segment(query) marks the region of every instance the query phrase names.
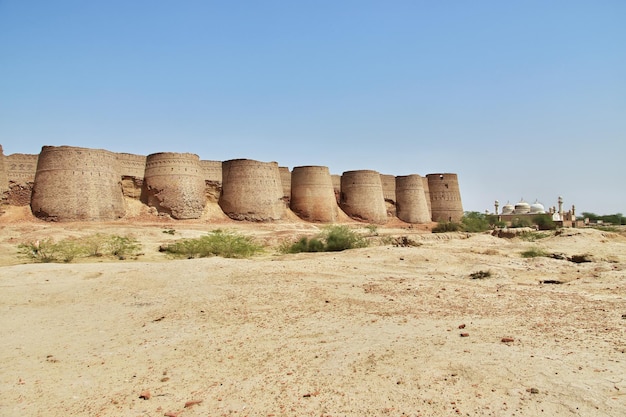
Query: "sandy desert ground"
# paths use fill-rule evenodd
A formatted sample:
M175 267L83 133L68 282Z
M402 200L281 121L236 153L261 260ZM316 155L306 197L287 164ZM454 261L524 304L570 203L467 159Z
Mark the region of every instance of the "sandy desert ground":
M482 234L434 234L396 224L377 229L380 236L407 236L419 245L405 248L374 243L368 248L332 253L285 255L271 251L247 260L216 258L173 260L157 250L160 244L184 237L198 236L217 227L235 229L271 246L284 239L315 233L319 226L295 221L268 224L152 221L138 219L103 224L81 223L49 224L12 211L0 217L0 415L5 416L574 416L625 416L626 408L626 236L592 229L566 229L556 235L534 242ZM133 235L142 242L144 254L137 260L84 262L67 264L24 264L16 255L16 244L52 236L82 236L97 232ZM586 254L591 262L575 263L566 259L522 258L520 252L534 246L569 257ZM491 271L489 279L470 279L471 272ZM175 235L162 233L173 227Z

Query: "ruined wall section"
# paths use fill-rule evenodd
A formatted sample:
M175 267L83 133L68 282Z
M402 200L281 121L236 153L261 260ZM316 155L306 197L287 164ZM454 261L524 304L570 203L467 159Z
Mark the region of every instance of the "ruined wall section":
M147 157L146 156L126 153L118 153L116 154L118 162L124 196L136 199L140 199Z
M201 217L205 206L205 186L204 173L201 167L198 155L187 153L180 153L164 152L152 154L147 156L141 199L147 205L156 208L159 213L165 213L176 219L197 219Z
M419 175L414 174L412 175L396 177L396 192L397 200L396 205L397 217L401 220L410 223L430 223L430 217L424 191L422 177Z
M283 191L278 164L274 162L267 163L248 159L237 159L224 161L222 166L223 184L222 194L219 201L220 206L226 215L235 220L245 220L258 222L279 220L284 217L286 208L283 199Z
M331 180L332 182L335 195L337 204L340 204L341 194L341 175L335 174L331 174Z
M446 221L459 222L463 215L463 210L459 185L457 175L450 173L427 174L430 193L432 216L432 220L436 222L444 222Z
M206 181L210 181L222 184L222 161L204 160L200 160L199 162L202 169L203 176Z
M396 217L396 177L392 175L380 174L381 182L386 209L388 217Z
M288 167L280 167L279 165L279 170L280 176L283 192L283 200L288 207L290 204L292 181L292 174Z
M204 160L200 160L200 166L201 166L205 183L205 194L208 202L216 204L219 200L222 189L222 161Z
M6 198L8 204L16 206L26 206L30 205L32 192L37 168L38 154L12 154L5 157L5 163L7 171L8 185L8 191Z
M428 180L428 178L424 176L422 178L424 192L426 199L430 221L432 221L432 215L431 198Z
M383 195L385 200L395 205L396 199L396 177L392 175L381 174L381 183L383 191Z
M291 210L304 220L312 222L316 222L333 223L337 221L339 212L331 176L328 168L324 166L303 166L294 168L291 174L291 195L290 204Z
M347 171L342 174L341 181L341 190L340 207L346 214L354 219L374 223L383 224L387 222L387 212L384 199L380 175L377 171L367 170L360 170L356 171Z
M121 176L125 176L139 178L143 178L144 176L147 158L146 156L142 155L133 154L125 153L116 153L116 157L119 165L119 169Z
M106 150L82 148L66 146L44 146L39 156L31 201L31 210L36 217L52 221L71 221L75 220L102 221L114 220L124 216L125 211L119 171L116 155Z

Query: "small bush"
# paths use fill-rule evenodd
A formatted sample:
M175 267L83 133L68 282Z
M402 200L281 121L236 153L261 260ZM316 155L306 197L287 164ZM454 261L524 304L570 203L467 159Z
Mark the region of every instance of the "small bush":
M108 238L109 236L98 233L93 235L88 236L81 239L83 245L87 253L87 256L99 257L105 255Z
M437 233L454 232L462 230L462 226L460 224L453 222L439 222L432 230L433 233Z
M370 224L365 227L369 232L370 236L378 236L378 226L373 224Z
M135 255L140 248L139 242L135 239L130 237L113 235L108 237L106 249L109 254L114 256L120 259L124 259L126 256Z
M312 238L302 237L296 242L290 244L286 242L282 244L279 250L283 253L317 252L340 251L356 248L360 248L368 246L368 241L353 230L346 226L328 226L317 236Z
M60 262L61 258L61 254L59 252L59 248L50 237L41 241L18 244L18 252L20 255L37 262L45 263L56 262Z
M548 254L543 250L539 248L535 247L522 252L521 256L525 258L544 257L548 256Z
M349 249L367 247L368 245L367 241L347 226L329 226L322 232L322 239L325 240L325 251L341 251Z
M262 251L262 247L254 242L252 238L232 232L218 229L202 237L193 239L184 239L171 244L161 246L160 250L177 257L198 258L213 256L219 256L227 258L247 258Z
M86 250L78 244L77 240L72 238L63 240L57 243L49 238L44 240L33 243L25 243L18 245L18 253L27 258L36 262L46 263L57 262L63 262L67 263L71 262L77 257L86 254Z
M132 237L99 234L96 234L79 238L71 237L55 242L50 238L32 243L23 243L18 246L18 253L23 256L36 262L48 263L51 262L63 262L68 263L73 261L78 258L112 256L122 259L130 255L136 255L140 247L138 241Z
M482 279L491 277L491 272L489 271L485 271L481 270L470 274L470 278L473 279Z
M175 229L166 229L168 230L163 230L162 233L167 234L174 235L175 233Z
M62 240L55 244L55 247L57 259L65 263L71 263L75 258L87 256L87 252L86 248L82 243L82 241L76 238L68 238Z
M325 247L323 242L316 238L311 238L303 237L295 243L286 245L282 253L290 253L313 252L320 252L324 251Z

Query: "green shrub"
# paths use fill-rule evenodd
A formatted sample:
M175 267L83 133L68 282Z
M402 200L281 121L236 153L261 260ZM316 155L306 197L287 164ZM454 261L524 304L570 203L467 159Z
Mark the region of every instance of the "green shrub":
M55 244L55 248L57 259L65 263L69 263L73 261L76 257L83 257L87 256L87 252L86 248L82 243L82 241L76 238L68 238L62 240Z
M534 247L520 253L523 258L525 258L544 257L549 255L545 252L545 251L539 248L535 247Z
M58 246L51 238L48 238L43 240L35 242L23 243L18 245L18 253L22 256L37 262L45 263L56 262L60 262L61 258Z
M102 234L98 233L83 238L81 239L82 243L87 253L87 256L99 257L105 255L106 249L107 244L109 236Z
M295 243L287 243L281 251L284 253L290 253L313 252L323 252L325 249L324 243L317 238L312 238L302 237Z
M447 222L439 222L432 230L433 233L437 233L454 232L462 230L462 226L458 223L452 222L445 221Z
M23 243L18 246L18 254L36 262L48 263L51 262L63 262L68 263L73 261L78 258L112 256L122 259L130 255L136 255L140 247L139 241L131 237L100 234L96 234L78 238L76 237L71 237L55 242L50 238L33 243Z
M262 251L262 246L255 243L251 237L246 236L230 231L224 231L219 229L209 233L208 235L193 239L184 239L171 244L161 246L160 250L177 257L198 258L213 256L218 256L228 258L246 258L254 255Z
M353 230L346 226L333 226L326 227L318 236L312 238L302 237L296 242L291 244L287 242L283 243L279 249L283 253L317 252L340 251L356 248L360 248L368 246L367 240Z
M373 224L370 224L365 227L369 232L370 235L373 236L378 236L378 226Z
M325 242L325 251L341 251L349 249L367 247L368 245L367 240L348 227L346 226L329 226L322 232L322 238Z
M63 262L68 263L73 261L76 257L81 256L87 253L84 247L81 247L76 239L72 238L65 239L59 242L55 242L50 238L33 243L23 243L18 246L18 253L27 258L36 262L46 263L57 262Z
M140 248L140 244L135 238L124 236L119 236L113 235L108 238L106 246L107 253L120 259L124 259L126 256L135 255Z

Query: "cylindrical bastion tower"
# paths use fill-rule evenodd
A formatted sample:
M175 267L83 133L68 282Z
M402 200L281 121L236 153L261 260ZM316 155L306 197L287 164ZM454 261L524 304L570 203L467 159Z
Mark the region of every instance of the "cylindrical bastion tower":
M387 215L380 175L377 171L369 170L345 171L341 177L341 191L340 206L347 215L355 219L369 222L383 224L387 222Z
M31 200L31 208L34 215L45 220L60 221L84 220L97 221L117 220L125 214L121 183L117 160L115 153L104 150L65 146L44 146L39 156Z
M176 219L196 219L201 217L205 204L205 187L204 174L197 154L165 152L152 154L147 156L141 199L145 204L156 208L158 212L166 213Z
M301 218L308 221L315 222L332 223L336 221L338 216L339 211L329 169L324 166L302 166L294 168L291 174L291 193L290 204L291 210Z
M396 177L396 212L399 219L408 223L430 223L430 217L424 191L422 177L419 175L400 176Z
M272 221L282 219L285 213L285 205L283 199L283 191L278 164L274 162L267 163L248 159L236 159L223 162L222 167L223 185L219 204L225 214L236 220L261 221Z
M456 222L460 221L463 215L463 210L459 185L457 175L450 173L427 174L430 195L432 215L432 221L439 222L451 221Z

